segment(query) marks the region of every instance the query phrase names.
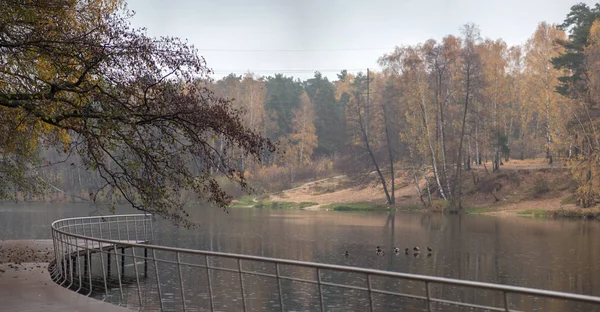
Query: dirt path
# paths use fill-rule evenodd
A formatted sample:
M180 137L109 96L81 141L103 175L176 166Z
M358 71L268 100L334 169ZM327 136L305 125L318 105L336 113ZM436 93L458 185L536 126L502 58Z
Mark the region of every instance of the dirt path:
M314 202L318 204L305 208L308 210L315 210L324 205L340 203L372 202L378 204L385 204L386 202L384 193L382 187L378 186L358 187L346 187L340 186L347 181L347 176L337 176L331 178L323 179L316 181L312 181L295 188L286 190L269 196L268 200L272 201L307 202ZM415 186L404 181L398 181L399 186L395 191L397 202L410 200L415 201L417 192Z

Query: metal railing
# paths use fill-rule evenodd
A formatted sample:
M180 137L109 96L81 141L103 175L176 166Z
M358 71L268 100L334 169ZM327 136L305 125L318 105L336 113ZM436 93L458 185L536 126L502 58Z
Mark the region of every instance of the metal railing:
M118 304L145 310L235 310L299 310L298 305L310 310L328 311L337 309L340 300L348 302L358 311L397 309L409 304L415 311L447 311L450 307L467 308L478 311L530 311L533 303L555 299L553 306L584 305L581 311L600 310L600 297L479 282L334 265L151 245L153 237L152 216L147 214L134 214L61 219L52 223L52 234L56 259L51 270L53 279L62 286ZM221 279L229 281L226 288L221 287ZM338 298L338 303L331 305L332 298ZM240 295L232 300L232 292ZM110 273L116 270L116 278ZM223 291L229 298L223 299ZM237 301L237 307L230 306Z

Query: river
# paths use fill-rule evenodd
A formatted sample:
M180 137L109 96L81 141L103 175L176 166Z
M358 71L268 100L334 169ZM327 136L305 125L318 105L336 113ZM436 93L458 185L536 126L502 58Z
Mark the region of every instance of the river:
M172 226L169 222L159 218L155 224L155 244L179 247L344 265L537 288L600 296L600 222L585 220L568 220L536 219L521 217L497 217L476 215L446 216L438 214L370 212L364 213L246 209L232 209L227 213L215 208L199 208L192 212L192 220L200 224L196 230L189 230ZM0 239L34 239L51 238L49 224L56 219L68 217L110 214L106 209L99 209L91 204L60 204L12 203L0 203ZM592 307L531 300L520 307L528 311L599 311ZM348 311L365 303L345 294L332 295L327 311ZM235 311L239 309L239 300L225 290L223 295L215 295L215 305L220 311ZM402 249L417 246L422 250L432 247L431 256L424 252L417 255L401 253L397 256L391 251L394 245ZM248 305L258 311L269 308L277 298L275 293L275 299ZM300 298L292 298L298 305L295 310L313 311L313 305L302 306ZM383 257L375 255L375 246L380 246L387 252ZM447 296L466 296L449 290ZM131 212L131 209L119 207L117 212ZM174 293L172 310L178 310ZM205 294L198 294L198 302L206 298ZM349 256L343 256L347 249ZM391 308L384 305L383 310ZM478 296L474 293L467 296Z

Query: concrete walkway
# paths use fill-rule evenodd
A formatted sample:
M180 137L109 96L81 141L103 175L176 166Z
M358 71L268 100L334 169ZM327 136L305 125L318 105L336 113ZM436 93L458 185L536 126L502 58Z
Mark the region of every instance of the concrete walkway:
M0 310L4 312L29 311L51 312L56 311L122 312L130 310L81 295L55 284L51 279L48 270L48 263L54 258L52 240L0 240Z

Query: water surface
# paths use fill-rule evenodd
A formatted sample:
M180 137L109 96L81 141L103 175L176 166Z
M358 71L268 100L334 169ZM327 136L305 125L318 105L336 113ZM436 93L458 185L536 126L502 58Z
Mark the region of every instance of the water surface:
M554 220L511 217L505 218L482 216L446 216L437 214L325 212L248 209L232 209L229 214L215 208L198 208L191 218L201 226L193 231L175 227L167 221L158 219L155 225L155 244L179 247L344 265L538 288L600 296L600 222L584 220ZM49 223L55 219L74 216L85 216L109 213L89 204L54 204L0 203L0 239L39 238L50 238ZM218 272L213 275L215 306L218 310L233 311L241 309L238 276ZM245 281L249 310L279 310L277 285L264 280L249 278ZM189 284L188 308L203 310L209 307L207 288L204 284L206 279L205 270L186 268L183 273L185 283ZM325 303L329 311L361 311L368 306L368 299L361 294L333 289L326 290L330 299ZM317 289L311 285L283 284L284 289L294 289L305 296L285 297L284 306L288 309L309 311L318 309ZM514 301L527 311L600 311L600 308L578 305L566 305L558 301L542 301L514 296ZM172 310L181 309L176 268L159 265L163 292L170 294L162 301ZM483 293L461 289L437 289L436 293L449 298L468 298L487 302L498 302L498 294ZM399 302L384 298L376 309L388 310L401 304L415 311L423 310L422 304ZM422 285L381 281L391 288L422 294ZM403 248L418 246L423 251L428 245L434 249L430 256L427 252L393 255L392 246ZM156 282L150 273L148 279L142 281L144 298L156 295ZM133 291L127 301L135 304L137 289L132 282ZM375 246L381 246L387 253L382 257L375 255ZM325 277L338 281L348 278L331 273ZM118 212L132 212L128 209L119 207ZM348 249L349 257L343 256ZM154 273L152 263L149 270Z

